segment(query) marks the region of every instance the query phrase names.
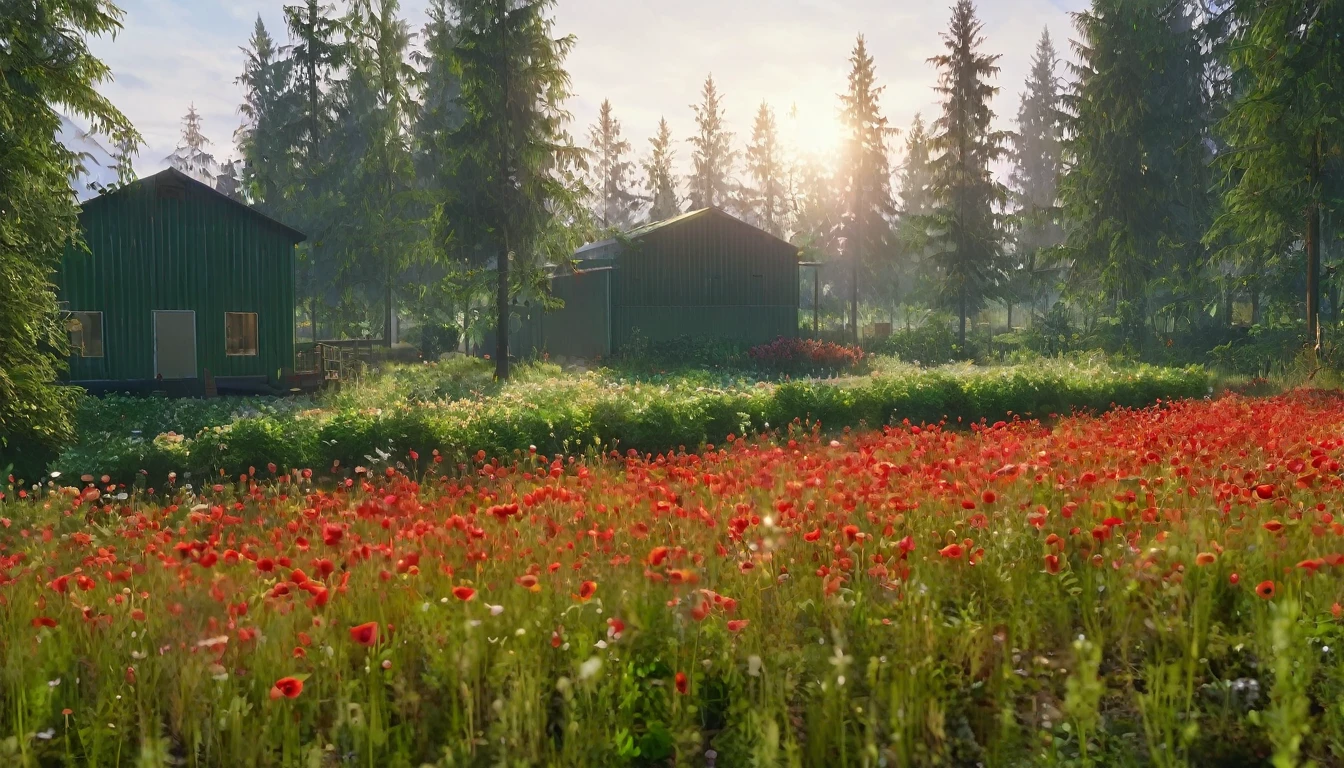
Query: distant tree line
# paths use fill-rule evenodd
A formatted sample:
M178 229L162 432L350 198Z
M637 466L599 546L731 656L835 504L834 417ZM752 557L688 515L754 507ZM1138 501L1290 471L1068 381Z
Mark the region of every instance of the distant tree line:
M284 6L285 42L257 21L239 78L245 92L229 191L308 234L296 277L304 324L314 336L388 335L397 316L446 347L497 326L497 373L508 376L508 319L518 302L547 305L546 270L561 266L582 241L703 206L716 205L798 245L802 258L821 262L827 308L855 336L864 321L943 310L954 315L961 348L979 311L992 305L1035 318L1064 312L1136 351L1230 325L1234 307L1249 305L1252 322L1299 323L1309 349L1340 319L1339 216L1344 204L1344 5L1336 0L1095 0L1073 17L1075 62L1065 69L1049 34L1041 35L1011 131L996 120L998 62L970 0L956 0L939 55L929 59L940 112L898 133L883 114L875 52L858 36L838 105L846 137L833 163L784 145L774 108L762 103L739 144L713 76L705 79L690 136L675 136L664 119L646 145L623 135L617 107L606 101L583 143L571 137L565 57L577 41L553 33L553 0L431 0L425 27L412 31L396 0L351 0L341 12L317 0ZM57 142L58 108L80 114L115 142L123 171L139 139L126 119L95 90L109 72L86 48L85 37L117 30L122 12L102 0L17 2L0 19L0 442L62 435L70 424L50 386L64 352L50 277L65 243L77 237L75 201L66 180L79 160ZM194 108L174 162L211 168Z

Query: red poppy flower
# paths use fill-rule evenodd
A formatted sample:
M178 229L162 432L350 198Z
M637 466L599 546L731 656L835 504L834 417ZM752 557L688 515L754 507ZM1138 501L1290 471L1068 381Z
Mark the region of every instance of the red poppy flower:
M1205 566L1214 563L1216 560L1216 555L1210 552L1203 552L1196 555L1195 562L1197 566Z
M1255 493L1260 499L1265 500L1270 499L1274 494L1276 489L1274 485L1270 484L1260 484L1255 489Z
M737 620L729 620L727 623L727 629L731 632L737 633L749 625L749 620L745 619L739 619Z
M1061 570L1059 557L1054 554L1049 554L1044 556L1045 567L1048 573L1053 574L1057 574Z
M58 626L58 622L52 618L44 616L40 616L32 619L31 623L33 627L42 627L53 628Z
M961 545L956 543L953 543L939 550L939 555L945 558L954 559L960 558L963 554L963 549Z
M689 681L687 675L683 672L679 671L675 674L674 681L676 689L680 694L684 694L688 693L689 685Z
M579 598L586 601L594 595L597 589L597 584L593 581L585 581L581 583L579 591Z
M1264 599L1270 599L1275 595L1276 587L1275 583L1271 580L1266 580L1257 585L1255 589L1257 595Z
M1277 520L1271 520L1262 524L1262 528L1272 533L1277 533L1283 530L1284 524Z
M270 691L270 698L273 700L283 697L292 699L298 697L303 689L303 680L293 677L283 677L276 681Z
M456 598L462 601L468 601L474 598L476 592L473 588L466 586L453 587L452 593Z
M369 622L354 627L350 629L350 637L357 643L367 647L371 647L376 644L378 637L378 624L375 622Z

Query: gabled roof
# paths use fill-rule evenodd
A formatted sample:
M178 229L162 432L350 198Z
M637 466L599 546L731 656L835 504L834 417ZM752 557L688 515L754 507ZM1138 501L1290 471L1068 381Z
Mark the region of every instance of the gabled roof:
M147 181L157 181L161 179L169 179L213 196L222 201L242 209L255 218L268 223L281 230L292 237L296 243L303 242L307 239L305 234L259 211L255 208L241 201L228 196L214 188L174 168L170 167L157 173L137 179L131 183L103 193L83 203L81 208L88 208L95 205L100 201L116 195L123 190L139 185Z
M729 220L737 224L755 229L767 237L773 239L786 246L797 249L791 243L736 217L717 207L712 206L681 214L661 221L644 224L627 231L618 238L611 238L582 246L573 254L577 258L599 258L619 244L620 240L638 240L650 234L671 229L691 221L709 217L716 217Z

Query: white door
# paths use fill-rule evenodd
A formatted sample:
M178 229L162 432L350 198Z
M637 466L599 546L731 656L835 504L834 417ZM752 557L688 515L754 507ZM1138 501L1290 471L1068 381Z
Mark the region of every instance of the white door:
M164 379L195 379L197 375L195 311L154 311L155 353L155 374Z

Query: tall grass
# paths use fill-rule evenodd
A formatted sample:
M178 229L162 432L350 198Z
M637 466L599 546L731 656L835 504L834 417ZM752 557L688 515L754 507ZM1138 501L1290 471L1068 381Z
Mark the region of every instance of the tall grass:
M736 439L710 451L650 457L523 454L517 463L473 460L462 478L424 454L400 470L387 461L333 475L280 472L149 491L113 485L9 487L0 503L0 750L16 765L516 765L1053 766L1338 764L1344 757L1340 552L1344 398L1306 393L1259 401L1236 397L1085 417L950 430L928 425L827 436L800 423L774 440Z

